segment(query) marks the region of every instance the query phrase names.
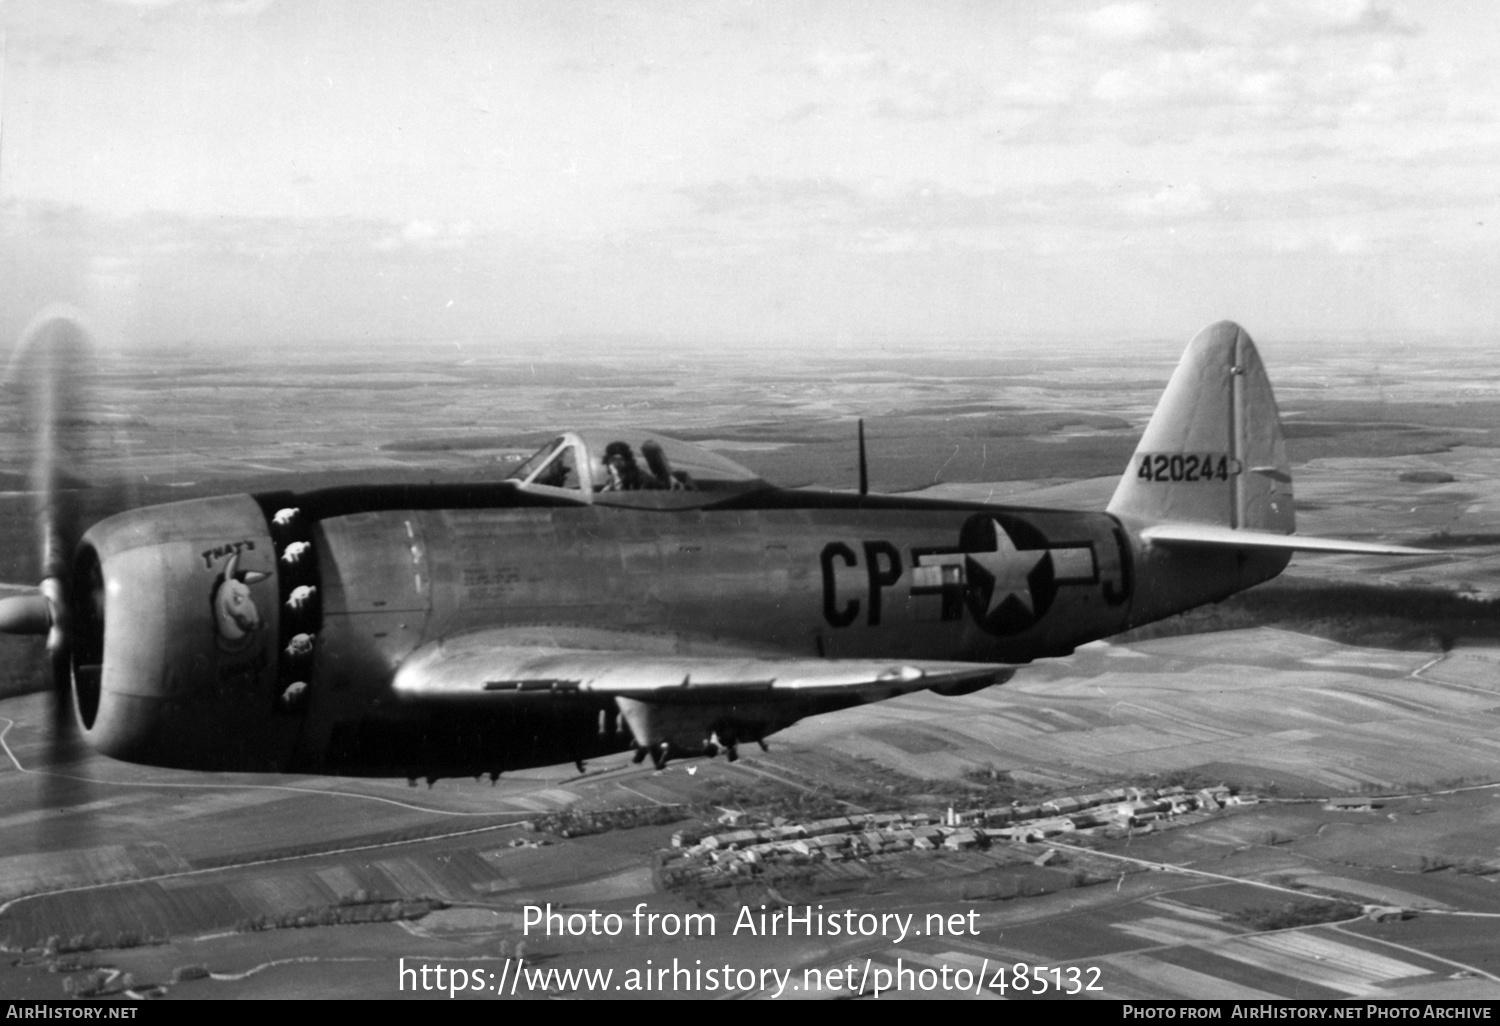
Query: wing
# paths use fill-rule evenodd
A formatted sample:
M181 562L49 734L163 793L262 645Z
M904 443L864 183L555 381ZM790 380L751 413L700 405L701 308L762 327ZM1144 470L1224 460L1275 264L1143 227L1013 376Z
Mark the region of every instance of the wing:
M1390 555L1442 555L1438 551L1404 546L1303 536L1264 531L1232 528L1218 525L1177 523L1156 525L1142 529L1140 536L1148 542L1170 546L1189 546L1231 548L1252 548L1294 551Z
M423 646L402 662L395 676L394 689L402 699L481 699L487 696L548 693L573 693L683 703L761 700L774 696L803 697L832 694L855 696L859 702L877 701L914 691L936 688L949 691L981 682L995 683L1012 675L1015 667L984 663L928 662L903 663L886 660L842 660L676 655L632 649L574 648L515 644L509 631L497 630L470 633Z
M613 648L524 644L516 632L499 629L461 635L423 646L401 663L392 683L398 698L409 701L482 704L492 709L506 702L593 702L604 708L619 710L640 750L665 745L679 751L697 751L742 740L757 740L803 717L927 689L950 695L966 693L1010 679L1014 666L978 663L762 658L733 654L686 655L646 650L652 643L629 647L630 635L614 634L589 640L617 645Z

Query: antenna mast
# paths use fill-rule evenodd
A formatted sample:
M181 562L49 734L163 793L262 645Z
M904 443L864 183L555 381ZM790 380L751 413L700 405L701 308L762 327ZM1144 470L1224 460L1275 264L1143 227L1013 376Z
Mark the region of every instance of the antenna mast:
M859 492L861 496L867 495L869 490L864 425L863 419L861 417L858 421L858 456L859 478Z

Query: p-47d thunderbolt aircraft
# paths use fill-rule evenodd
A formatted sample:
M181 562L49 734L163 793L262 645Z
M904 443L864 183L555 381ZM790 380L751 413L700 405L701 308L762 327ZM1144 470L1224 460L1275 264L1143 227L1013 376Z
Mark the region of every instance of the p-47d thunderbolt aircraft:
M42 426L37 474L44 581L37 592L0 601L0 629L47 635L58 688L71 688L81 733L97 751L131 762L213 771L290 771L435 779L582 760L631 749L661 766L670 756L727 753L809 716L926 689L954 696L1006 681L1020 665L1216 600L1276 576L1297 550L1398 554L1422 550L1295 536L1291 479L1275 399L1255 346L1239 325L1221 321L1191 341L1105 512L1072 512L904 497L775 488L735 462L679 441L632 431L564 432L503 481L483 485L361 486L226 496L132 510L98 522L72 545Z

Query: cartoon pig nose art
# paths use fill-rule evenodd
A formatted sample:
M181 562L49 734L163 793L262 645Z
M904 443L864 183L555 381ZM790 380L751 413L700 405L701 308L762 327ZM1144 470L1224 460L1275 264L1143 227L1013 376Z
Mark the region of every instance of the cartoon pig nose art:
M221 637L228 642L242 642L260 627L260 614L251 595L249 585L265 580L269 574L257 571L239 571L238 566L239 553L235 552L225 567L222 579L216 584L213 599L216 626Z

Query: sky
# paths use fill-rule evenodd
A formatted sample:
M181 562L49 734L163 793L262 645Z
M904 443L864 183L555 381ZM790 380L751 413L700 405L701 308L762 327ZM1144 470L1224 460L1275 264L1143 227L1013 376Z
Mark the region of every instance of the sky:
M1185 339L1209 321L1233 317L1261 339L1494 339L1500 317L1500 21L1486 2L1350 0L1129 2L745 0L623 2L416 0L5 0L0 270L9 282L0 330L12 330L49 300L76 301L122 334L177 344L480 338L502 347L616 337L746 348L773 341L842 348L975 340L997 348L1049 340Z

